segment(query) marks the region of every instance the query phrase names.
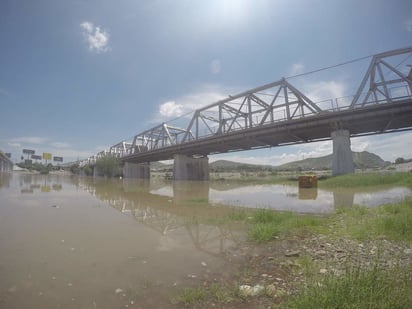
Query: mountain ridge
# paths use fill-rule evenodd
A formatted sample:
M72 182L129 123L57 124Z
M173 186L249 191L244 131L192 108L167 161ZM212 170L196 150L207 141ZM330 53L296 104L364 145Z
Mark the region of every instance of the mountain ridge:
M308 158L279 165L266 165L242 163L228 160L218 160L209 164L210 171L214 172L227 171L237 171L242 170L246 171L261 170L286 171L299 170L330 170L332 166L332 154L330 154L325 156L313 158ZM390 162L384 160L379 156L373 153L364 151L362 152L352 152L355 168L359 169L374 168L382 168L391 164ZM151 167L158 170L173 170L173 164L165 164L157 162Z

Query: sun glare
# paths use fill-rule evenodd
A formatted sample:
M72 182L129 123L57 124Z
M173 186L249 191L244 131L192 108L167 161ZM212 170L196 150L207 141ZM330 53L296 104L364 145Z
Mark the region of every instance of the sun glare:
M238 24L247 19L248 13L251 9L253 2L246 0L220 0L216 2L217 6L216 14L221 18L222 22L233 23Z

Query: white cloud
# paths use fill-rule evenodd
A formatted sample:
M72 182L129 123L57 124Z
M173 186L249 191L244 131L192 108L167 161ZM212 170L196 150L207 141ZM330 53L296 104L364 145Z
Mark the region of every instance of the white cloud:
M309 98L321 108L324 109L330 109L336 107L336 98L340 107L342 107L349 103L342 99L346 96L346 92L347 86L342 82L332 81L319 81L315 83L308 83L304 88L309 90L304 92L307 96Z
M103 30L98 26L94 26L93 23L85 21L85 22L81 23L80 26L83 30L83 34L86 39L87 42L89 47L89 50L94 51L98 53L105 52L109 51L109 40L110 36L108 32L104 30Z
M69 148L71 145L67 143L61 142L54 142L49 145L55 148L61 149L62 148Z
M304 73L303 72L305 67L304 64L299 62L300 63L297 63L293 64L291 69L290 74L292 76L300 74Z
M219 59L215 59L211 61L210 66L210 72L214 74L216 74L220 73L222 68L221 63Z
M88 22L84 22L79 25L88 33L92 33L94 28L93 23Z
M180 117L183 113L183 105L181 104L177 104L173 101L169 101L164 103L159 106L159 112L161 116L167 118L176 117Z
M206 106L216 102L228 96L228 94L224 94L224 92L221 88L217 86L205 85L198 90L192 93L186 94L173 100L160 104L157 113L150 122L153 123L160 124L161 122L165 122L175 117L179 117L187 114L191 117L190 113L195 111L195 110Z
M10 142L6 143L12 148L20 148L22 147L21 143L15 142Z
M408 32L412 32L412 18L407 20L404 22L405 27Z
M44 143L48 141L48 138L44 137L38 137L33 136L29 137L23 137L13 138L9 141L12 143L29 144L39 145Z

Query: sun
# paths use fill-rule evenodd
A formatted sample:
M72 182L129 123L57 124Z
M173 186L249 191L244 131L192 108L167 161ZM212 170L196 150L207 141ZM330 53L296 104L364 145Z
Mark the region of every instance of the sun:
M253 1L245 0L217 0L216 3L216 14L220 17L221 21L225 23L232 23L239 24L246 20L248 16L252 9Z

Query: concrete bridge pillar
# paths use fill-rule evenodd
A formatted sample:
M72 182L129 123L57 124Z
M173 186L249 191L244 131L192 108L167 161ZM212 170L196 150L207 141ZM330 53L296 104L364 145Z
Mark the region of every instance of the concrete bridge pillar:
M189 156L178 154L174 155L173 178L175 180L209 180L209 172L208 157L196 158Z
M125 162L124 166L123 167L123 176L124 178L143 179L150 179L150 163L135 163Z
M96 165L94 166L93 167L93 178L99 177L100 176L100 172L97 167Z
M331 133L333 144L332 174L333 175L340 175L354 172L354 166L352 154L350 144L350 134L348 130L338 130Z

